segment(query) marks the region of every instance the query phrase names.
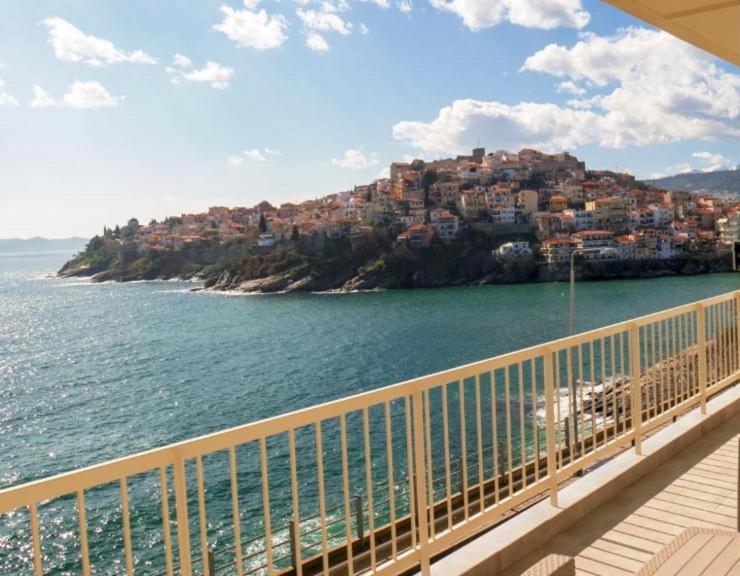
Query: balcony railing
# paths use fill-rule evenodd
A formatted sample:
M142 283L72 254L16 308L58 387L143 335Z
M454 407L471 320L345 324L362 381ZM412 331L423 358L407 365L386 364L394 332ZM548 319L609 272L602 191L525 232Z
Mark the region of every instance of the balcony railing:
M16 574L150 574L219 576L229 574L397 574L418 567L427 575L431 559L493 524L514 508L546 493L557 504L558 484L587 467L633 443L639 454L643 435L697 405L705 412L707 398L740 379L740 291L730 293L406 382L0 491L0 564Z

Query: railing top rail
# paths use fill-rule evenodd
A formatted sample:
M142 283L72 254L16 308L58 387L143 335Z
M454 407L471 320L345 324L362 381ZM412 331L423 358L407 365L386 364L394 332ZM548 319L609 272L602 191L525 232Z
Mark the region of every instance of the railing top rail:
M149 472L177 461L211 453L313 424L390 401L396 400L439 385L462 380L519 362L534 359L548 352L553 352L626 330L636 324L640 326L665 318L692 311L699 304L706 306L729 300L740 294L739 290L703 300L563 338L395 384L265 419L245 424L117 459L0 490L0 513L7 512L30 504L71 494L77 491L112 482L125 477Z

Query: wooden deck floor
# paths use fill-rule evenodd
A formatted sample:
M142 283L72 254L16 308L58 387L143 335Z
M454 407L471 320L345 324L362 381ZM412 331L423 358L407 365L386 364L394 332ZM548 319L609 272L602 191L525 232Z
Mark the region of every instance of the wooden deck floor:
M669 462L657 468L626 490L611 502L550 541L505 572L505 576L517 576L542 557L554 553L575 557L577 574L581 576L629 576L637 571L660 549L688 527L699 526L733 530L737 529L738 437L740 430L740 415L737 415L702 438Z

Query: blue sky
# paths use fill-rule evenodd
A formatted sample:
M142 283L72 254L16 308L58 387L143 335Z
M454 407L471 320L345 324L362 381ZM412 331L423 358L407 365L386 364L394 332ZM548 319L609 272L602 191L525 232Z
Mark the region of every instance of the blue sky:
M641 178L689 170L710 170L740 164L740 71L594 0L217 0L17 1L2 2L0 17L0 237L89 235L134 216L144 220L220 205L251 205L263 199L277 202L310 198L376 179L391 161L412 157L435 158L458 153L479 142L491 149L533 145L548 150L568 149L594 167L628 169Z

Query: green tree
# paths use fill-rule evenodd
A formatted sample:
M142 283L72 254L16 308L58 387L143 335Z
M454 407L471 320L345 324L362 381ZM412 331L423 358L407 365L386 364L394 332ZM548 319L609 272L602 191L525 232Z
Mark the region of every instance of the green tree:
M119 225L116 225L113 233L113 237L117 239L120 239L121 235L121 230Z
M260 233L265 233L267 230L267 223L265 219L264 214L260 214L259 225L258 225Z
M291 235L291 241L296 242L300 239L300 234L297 226L294 225L292 228Z
M425 162L420 159L416 159L412 161L410 165L411 169L416 171L420 171L424 170L425 166Z

